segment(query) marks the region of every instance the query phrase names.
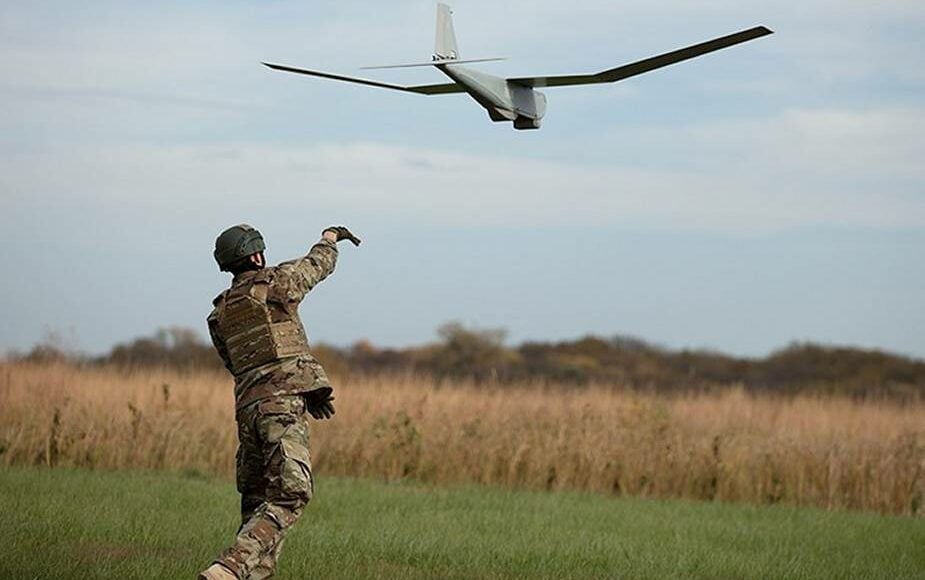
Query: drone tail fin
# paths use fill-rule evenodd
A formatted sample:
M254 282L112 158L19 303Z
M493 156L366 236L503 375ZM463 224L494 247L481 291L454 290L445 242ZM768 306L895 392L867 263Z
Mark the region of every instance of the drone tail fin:
M459 57L457 44L453 25L451 8L447 4L437 3L437 10L435 50L434 58L439 60L448 59L456 59Z

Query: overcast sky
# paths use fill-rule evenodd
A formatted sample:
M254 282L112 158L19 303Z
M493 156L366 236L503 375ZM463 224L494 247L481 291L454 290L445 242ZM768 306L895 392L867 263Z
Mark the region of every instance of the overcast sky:
M428 60L433 49L435 5L429 1L120 2L10 2L0 9L0 221L6 242L0 256L0 350L27 348L52 329L90 353L171 324L203 330L211 299L229 282L212 261L213 238L226 226L247 221L263 231L271 262L305 253L326 225L346 223L366 242L358 249L344 245L336 275L311 294L301 309L312 340L344 345L365 337L384 346L432 341L435 327L447 320L508 329L511 341L629 333L670 347L711 348L738 354L763 355L796 339L879 348L925 357L925 5L919 0L620 2L600 0L571 2L459 0L454 3L456 32L462 57L510 56L512 60L480 66L502 76L594 72L760 24L777 34L613 85L545 89L549 102L543 129L528 133L490 122L485 111L464 95L418 96L275 72L259 65L264 60L412 84L446 82L431 69L356 71L361 66Z

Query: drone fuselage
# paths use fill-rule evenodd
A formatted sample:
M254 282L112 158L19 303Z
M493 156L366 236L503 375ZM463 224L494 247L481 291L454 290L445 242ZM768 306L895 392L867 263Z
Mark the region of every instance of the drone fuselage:
M459 85L477 102L486 109L491 120L497 122L513 122L515 129L539 129L546 110L546 98L544 94L529 87L517 84L492 75L456 64L441 64L433 65Z

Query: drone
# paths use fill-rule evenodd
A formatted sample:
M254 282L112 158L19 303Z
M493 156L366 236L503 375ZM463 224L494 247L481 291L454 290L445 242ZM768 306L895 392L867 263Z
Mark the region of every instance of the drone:
M546 110L547 97L535 88L610 83L615 82L772 34L773 30L760 26L614 68L591 74L503 78L461 65L474 63L505 60L500 57L469 59L460 59L453 25L451 8L447 4L437 3L435 51L430 62L368 67L364 69L383 69L432 66L451 79L450 83L406 86L265 62L261 64L276 70L354 83L369 86L425 95L441 95L465 92L487 111L493 122L511 122L514 128L520 130L539 129Z

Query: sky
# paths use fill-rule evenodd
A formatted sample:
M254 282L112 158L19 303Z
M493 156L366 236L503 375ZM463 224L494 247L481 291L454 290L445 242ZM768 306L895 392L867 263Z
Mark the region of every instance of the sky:
M503 77L594 72L758 25L769 26L775 35L611 85L544 89L549 102L541 131L520 131L490 122L485 111L465 95L421 96L275 72L259 65L266 60L405 84L448 82L433 69L358 71L359 66L426 61L433 49L435 3L427 1L375 2L369 0L151 3L100 0L90 3L44 1L8 3L0 9L0 227L8 240L0 254L0 351L25 350L53 331L74 348L93 353L169 325L204 330L212 298L229 284L211 257L215 237L227 226L246 221L263 231L271 263L305 254L327 225L346 224L365 242L358 248L343 244L336 274L309 295L301 309L311 340L346 345L360 339L395 347L432 341L438 326L453 319L474 327L507 329L509 341L570 339L586 335L633 335L672 348L702 348L759 357L796 340L884 349L925 359L925 38L925 5L918 0L782 2L735 0L617 2L598 0L572 2L459 0L453 3L461 57L508 56L510 60L476 66Z

